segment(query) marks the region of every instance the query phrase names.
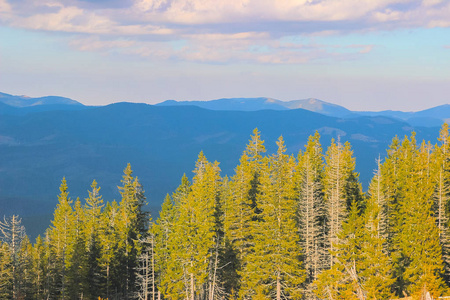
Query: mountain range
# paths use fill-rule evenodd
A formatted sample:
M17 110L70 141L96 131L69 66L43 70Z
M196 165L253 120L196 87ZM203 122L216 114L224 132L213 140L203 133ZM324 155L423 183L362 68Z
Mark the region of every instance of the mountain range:
M155 105L162 106L179 106L192 105L212 110L256 111L259 110L280 110L303 109L329 116L343 118L351 118L361 116L382 116L404 121L413 126L434 127L439 126L444 122L450 121L450 105L447 104L416 112L408 112L387 110L383 111L352 111L344 107L317 99L311 98L300 100L285 101L269 98L259 97L261 98L226 98L208 101L182 101L168 100Z
M402 137L416 131L418 140L430 140L434 143L439 132L439 127L421 127L410 123L411 119L425 118L429 116L440 126L450 115L446 106L415 113L389 112L383 113L353 112L339 106L315 99L300 100L287 102L266 98L246 99L222 99L205 102L186 102L166 101L157 105L133 103L117 103L99 107L88 106L64 97L29 98L0 93L0 214L18 214L22 217L30 235L35 236L47 227L57 200L58 188L62 178L66 177L72 199L87 197L91 182L95 179L102 188L100 192L105 201L121 200L117 188L120 182L123 170L129 162L145 189L150 210L156 214L165 195L174 191L184 172L191 178L198 153L203 150L209 161L219 160L223 175L231 176L255 126L260 130L269 154L276 150L275 140L282 134L289 152L296 156L316 129L321 135L322 146L326 148L332 138L350 142L354 150L361 181L365 187L372 176L376 157L385 155L388 146L395 135Z

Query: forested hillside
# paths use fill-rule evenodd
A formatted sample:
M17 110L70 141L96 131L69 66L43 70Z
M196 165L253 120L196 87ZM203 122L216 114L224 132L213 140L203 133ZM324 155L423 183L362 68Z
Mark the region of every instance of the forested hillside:
M104 202L97 182L93 180L87 200L73 199L70 194L70 183L63 178L51 226L32 243L27 237L19 216L13 215L1 221L0 268L0 299L169 299L388 299L396 296L409 295L417 298L428 290L434 298L447 293L450 280L449 202L450 198L450 140L448 124L444 124L436 141L417 141L415 134L392 140L385 159L379 159L367 193L362 192L351 144L332 139L324 150L318 132L310 136L305 146L296 156L287 154L283 137L278 138L276 153L268 155L260 132L255 129L231 177L221 176L220 163L208 161L203 152L198 155L192 179L184 175L178 188L166 197L156 221L144 212L145 191L129 165L125 168L119 188L121 201Z
M168 191L175 189L182 174L191 172L198 153L202 150L210 160L220 162L222 176L227 175L231 176L250 134L255 127L259 128L266 142L267 154L272 154L277 150L276 139L282 134L286 142L287 153L296 155L308 140L308 136L317 130L321 134L324 146L328 146L332 138L351 142L358 162L357 167L362 184L366 188L375 167L375 159L380 155L384 158L386 148L394 135L404 136L415 130L419 139L435 140L439 128L414 128L404 122L382 117L361 117L349 119L335 118L300 109L281 111L268 110L247 112L239 111L212 111L192 106L164 107L132 103L118 103L101 107L86 107L78 105L70 105L70 109L28 113L19 115L0 115L0 207L3 215L20 214L34 239L48 227L53 209L57 202L56 196L61 179L66 176L72 194L85 199L88 195L87 190L94 178L102 188L102 195L109 201L121 199L116 187L121 178L120 174L126 164L130 162L147 192L148 206L156 215ZM76 107L84 108L79 110L72 110Z

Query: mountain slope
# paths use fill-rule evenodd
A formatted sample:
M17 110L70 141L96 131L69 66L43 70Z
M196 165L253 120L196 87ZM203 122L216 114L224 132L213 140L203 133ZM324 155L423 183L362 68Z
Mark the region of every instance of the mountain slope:
M17 96L4 93L0 93L0 102L6 104L10 106L19 108L36 106L49 105L64 105L83 106L80 102L73 100L69 98L56 96L48 96L35 98L24 96Z
M295 155L307 143L307 138L317 130L321 133L324 147L330 143L331 138L340 138L342 142L349 140L354 148L362 181L367 183L375 166L375 158L385 154L386 148L393 136L407 134L413 129L405 123L382 117L361 117L349 119L337 119L301 109L279 111L267 110L250 112L236 111L213 111L191 106L154 106L143 104L120 103L102 107L91 107L76 111L49 111L17 116L5 115L0 118L0 156L2 160L0 167L0 206L4 214L16 213L26 217L42 219L44 214L50 216L57 202L58 189L61 179L65 176L68 182L71 197L84 199L88 196L87 191L94 178L102 188L101 192L106 202L120 197L116 187L120 182L123 169L129 161L144 186L148 200L154 212L158 210L165 194L174 191L183 173L191 176L198 153L203 150L208 159L219 161L223 174L231 175L248 140L253 129L258 126L270 154L276 150L275 140L282 134L289 152ZM434 140L439 129L427 130L418 128L418 139L424 138ZM37 232L41 228L34 226Z
M312 98L300 100L285 101L269 98L261 97L259 98L225 98L207 101L182 101L168 100L156 105L159 106L170 106L191 105L213 110L224 110L247 111L254 111L270 109L271 110L285 110L302 108L313 112L317 112L326 115L340 117L346 116L352 114L352 112L341 106L333 104L320 100Z
M441 126L442 123L450 121L450 105L444 105L417 112L408 112L387 110L385 111L351 111L344 107L313 98L300 100L284 101L268 98L225 98L216 100L204 101L179 101L170 100L157 104L159 106L170 106L191 105L213 110L255 111L268 109L273 110L305 109L314 112L329 116L341 118L353 118L359 116L381 116L398 119L406 122L413 126L428 127L432 127Z

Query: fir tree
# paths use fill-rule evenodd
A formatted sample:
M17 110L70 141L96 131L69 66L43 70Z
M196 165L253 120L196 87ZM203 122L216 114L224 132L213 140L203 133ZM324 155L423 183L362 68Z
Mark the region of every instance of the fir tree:
M432 160L436 165L436 171L434 175L435 184L434 199L434 207L436 222L439 232L439 238L442 249L442 255L444 262L444 272L447 285L450 283L450 225L450 219L449 215L450 211L450 173L449 128L447 123L444 123L440 131L440 135L438 139L440 143L433 154Z
M325 249L330 253L325 261L331 268L335 262L331 253L335 251L335 246L339 241L338 235L342 229L342 225L347 216L348 206L348 202L352 200L357 200L361 199L359 187L357 180L357 176L354 171L355 165L355 160L352 155L353 153L348 142L343 145L340 142L336 143L333 139L328 149L326 155L326 164L324 178L324 187L326 226L326 230Z
M22 244L22 241L26 238L25 229L21 222L21 217L14 215L9 218L4 217L3 221L0 221L0 241L6 243L10 252L9 254L11 258L11 265L12 287L12 297L15 299L20 296L19 289L20 266L19 256Z
M278 151L268 162L267 168L261 172L261 213L262 221L253 223L254 245L249 256L249 261L244 270L246 282L240 294L244 297L267 297L272 294L278 300L283 296L295 299L301 298L301 290L300 285L304 280L304 271L300 259L301 250L299 244L299 237L297 233L298 224L297 219L298 207L295 195L295 171L296 167L294 158L285 154L286 149L282 137L277 141Z
M47 245L39 234L32 249L32 281L31 281L33 292L35 299L42 300L47 298L46 296L48 293L46 281L48 274L48 269L49 267L47 263L48 261L47 256L49 251Z
M217 166L208 162L202 152L201 152L196 163L195 174L189 194L185 197L181 197L178 206L179 215L174 227L170 245L170 258L168 264L168 271L167 276L171 278L172 284L167 285L167 293L165 296L176 299L183 297L194 300L204 295L208 295L210 291L210 287L208 283L211 261L213 258L213 252L217 237L217 227L215 215L218 193L220 190L220 183L219 170Z
M0 299L12 299L13 293L13 284L12 261L8 245L0 240Z
M323 262L326 256L323 250L324 236L323 224L324 220L323 183L323 170L324 166L322 150L319 140L320 136L317 131L314 136L309 138L305 151L299 153L298 158L297 178L298 182L297 190L299 199L299 229L301 245L303 252L303 259L306 272L306 297L310 298L314 297L312 290L312 282L316 281L318 275L324 268Z
M51 297L58 297L62 299L67 299L66 288L67 281L66 274L66 261L68 252L73 240L73 210L71 206L72 201L69 197L68 187L65 178L63 178L60 188L60 194L58 197L59 203L58 203L54 213L54 218L51 223L53 223L49 230L49 244L52 258L51 256L48 260L52 260L52 270L51 274L53 278L51 280L52 284L50 292Z
M137 265L138 248L141 246L137 243L141 237L147 233L148 225L148 220L147 213L142 210L146 203L143 189L137 178L133 178L130 164L128 164L124 171L122 184L119 188L122 198L119 208L120 218L118 223L119 227L119 232L122 243L119 243L119 251L121 256L120 260L120 264L125 277L119 289L126 300L135 293L135 269Z

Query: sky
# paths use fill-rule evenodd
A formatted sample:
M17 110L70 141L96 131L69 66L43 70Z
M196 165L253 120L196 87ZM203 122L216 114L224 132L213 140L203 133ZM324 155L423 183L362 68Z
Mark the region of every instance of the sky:
M66 96L88 105L103 105L121 101L155 103L170 99L179 100L206 100L234 97L269 97L285 101L309 98L316 98L355 110L392 110L415 111L443 104L450 103L450 0L0 0L0 92L35 97L50 95Z

